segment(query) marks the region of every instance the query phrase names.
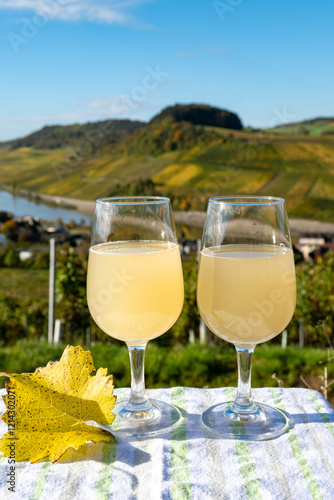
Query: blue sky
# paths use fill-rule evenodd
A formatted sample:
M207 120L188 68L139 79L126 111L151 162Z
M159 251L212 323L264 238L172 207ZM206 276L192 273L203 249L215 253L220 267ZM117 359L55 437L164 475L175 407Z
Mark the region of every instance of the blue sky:
M327 0L164 0L0 0L0 55L1 67L0 90L1 94L0 141L25 135L45 125L79 123L110 118L124 118L148 120L163 108L176 103L206 103L236 112L245 126L264 127L321 116L334 116L334 67L333 60L334 38L334 1Z

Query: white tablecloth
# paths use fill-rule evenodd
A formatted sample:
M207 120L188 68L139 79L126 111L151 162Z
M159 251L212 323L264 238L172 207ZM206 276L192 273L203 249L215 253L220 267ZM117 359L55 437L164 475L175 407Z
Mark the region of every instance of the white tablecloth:
M0 499L39 500L67 499L90 500L113 499L117 500L138 499L148 500L169 499L181 500L192 499L231 499L235 500L250 499L301 499L334 499L334 410L318 392L305 389L253 389L254 399L280 408L289 414L292 426L288 432L274 440L250 442L218 438L201 425L201 413L210 406L225 400L233 399L235 389L198 389L177 387L147 391L150 397L173 403L181 409L185 417L181 425L169 434L149 439L127 441L120 438L113 443L85 444L79 451L69 450L55 465L47 461L33 464L27 462L15 463L15 494L8 490L9 463L7 458L0 457ZM6 432L7 426L3 422L0 426L1 436ZM118 393L121 397L126 390L121 388ZM0 412L5 410L1 401Z

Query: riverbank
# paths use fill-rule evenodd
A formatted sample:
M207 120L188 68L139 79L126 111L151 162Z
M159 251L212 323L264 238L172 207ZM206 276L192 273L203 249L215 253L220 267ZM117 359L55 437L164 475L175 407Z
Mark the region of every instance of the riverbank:
M15 217L22 217L27 216L49 222L54 222L59 219L66 223L73 222L80 225L90 225L95 203L92 203L92 210L86 212L82 210L78 210L78 205L76 201L74 203L66 198L59 200L58 198L45 196L28 192L24 190L14 192L1 186L0 191L0 211L9 213Z
M298 237L302 234L321 235L327 235L334 238L334 223L309 220L297 218L289 218L291 232L292 236ZM39 195L40 199L55 203L64 204L71 207L81 213L89 216L93 216L95 207L95 201L83 200L65 197L61 196L57 197L49 195ZM174 211L174 218L176 223L179 224L200 228L204 227L205 216L206 216L205 212L197 211Z
M47 202L52 203L63 206L64 204L68 208L73 209L81 213L89 216L93 216L95 207L95 201L82 200L61 196L55 196L44 194L39 194L40 200Z

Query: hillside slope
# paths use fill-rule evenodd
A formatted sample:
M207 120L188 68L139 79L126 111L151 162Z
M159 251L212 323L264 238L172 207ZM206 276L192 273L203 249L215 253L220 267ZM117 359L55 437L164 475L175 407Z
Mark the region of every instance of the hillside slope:
M22 138L17 139L0 144L0 146L15 149L25 147L32 147L38 149L56 149L70 146L75 147L87 147L88 142L92 150L100 149L101 147L112 146L121 141L138 129L144 127L145 123L137 121L123 120L106 120L102 121L83 124L46 126L39 130Z
M113 147L102 143L95 148L82 148L82 142L75 146L52 149L24 148L1 148L0 153L0 184L9 186L16 190L25 189L32 192L90 200L103 196L119 194L162 194L172 197L174 209L205 209L209 197L215 195L270 195L286 197L290 216L334 222L334 139L331 135L305 136L234 130L175 121L169 116L139 127L131 134L116 142Z
M320 117L316 118L310 119L302 121L286 124L282 124L269 130L269 132L276 133L284 134L305 135L317 136L322 135L334 135L334 117Z

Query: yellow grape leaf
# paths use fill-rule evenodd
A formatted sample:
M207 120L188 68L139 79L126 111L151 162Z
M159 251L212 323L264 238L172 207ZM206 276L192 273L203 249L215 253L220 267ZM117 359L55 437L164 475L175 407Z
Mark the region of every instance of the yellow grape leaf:
M66 451L70 447L77 449L87 441L97 442L102 441L113 441L113 435L105 430L85 423L90 420L105 426L111 424L115 416L112 412L116 399L113 393L113 375L107 376L107 369L100 368L93 377L91 373L95 371L90 351L85 351L80 347L67 346L64 351L59 362L49 362L46 367L38 368L34 373L8 374L0 373L0 376L7 376L11 379L6 384L7 394L3 397L7 410L0 418L8 425L8 431L0 441L0 449L6 457L10 457L17 461L29 460L35 462L44 458L49 458L51 462L57 461Z

